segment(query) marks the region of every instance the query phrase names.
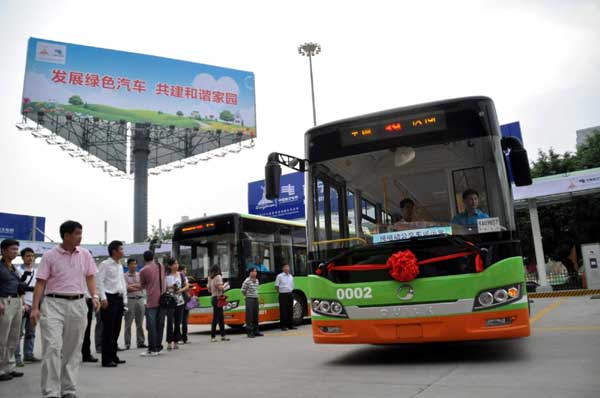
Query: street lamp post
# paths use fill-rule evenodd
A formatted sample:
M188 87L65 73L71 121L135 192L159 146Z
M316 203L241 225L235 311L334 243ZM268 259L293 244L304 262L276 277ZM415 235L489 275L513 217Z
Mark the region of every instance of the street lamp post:
M310 43L305 43L300 45L298 48L299 55L308 56L309 60L310 75L311 83L312 104L313 112L313 122L316 127L316 113L315 104L314 87L312 65L312 57L320 53L322 47L317 43L308 42Z

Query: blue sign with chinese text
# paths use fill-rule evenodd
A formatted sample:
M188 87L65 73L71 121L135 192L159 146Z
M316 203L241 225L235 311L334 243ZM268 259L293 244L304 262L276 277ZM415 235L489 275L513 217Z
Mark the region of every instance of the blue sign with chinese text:
M264 180L252 182L248 184L248 210L249 214L257 215L289 220L301 219L305 218L304 188L304 173L293 173L281 176L279 198L271 201L266 198L265 184Z
M45 223L45 217L39 217L6 213L0 213L0 239L10 239L34 241L44 241Z

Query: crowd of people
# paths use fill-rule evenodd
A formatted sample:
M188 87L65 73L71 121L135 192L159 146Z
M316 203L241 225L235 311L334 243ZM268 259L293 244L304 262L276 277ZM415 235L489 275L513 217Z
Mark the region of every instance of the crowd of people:
M120 263L125 255L122 241L112 241L108 246L108 258L97 265L89 251L80 247L83 228L77 221L67 221L60 226L61 243L43 255L40 264L35 268L35 252L30 248L20 249L18 240L5 239L0 244L0 381L7 381L25 375L16 368L41 361L41 388L43 397L76 398L78 372L81 362L95 363L100 360L93 355L91 336L92 320L96 318L94 346L96 353L101 353L101 367L114 368L127 362L118 356L120 351L131 349L132 337L131 329L135 321L137 349L145 349L140 355L147 358L162 354L166 327L166 350L178 350L181 344L189 344L187 326L189 313L188 302L192 299L185 267L172 258L166 260L164 266L155 260L153 251L143 252L144 265L138 273L137 259L127 258L127 272ZM221 341L230 341L225 332L224 317L225 291L230 287L224 281L220 267L214 264L209 271L207 287L210 294L213 313L211 328L211 342L217 342L216 334L218 325ZM246 316L247 338L263 337L258 327L259 311L259 267L250 265L241 289L246 301ZM294 281L289 265L285 260L275 282L279 297L282 330L294 329L292 312ZM41 331L42 357L37 359L33 354L37 324ZM124 319L124 349L117 346ZM20 254L23 263L20 267L12 263ZM147 340L143 330L144 319L147 333Z

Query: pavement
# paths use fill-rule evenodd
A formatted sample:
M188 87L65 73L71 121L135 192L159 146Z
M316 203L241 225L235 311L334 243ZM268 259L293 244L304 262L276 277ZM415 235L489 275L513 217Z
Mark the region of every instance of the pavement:
M316 345L312 342L310 324L306 324L294 331L282 332L276 324L264 326L265 337L250 339L238 331L229 330L230 342L211 343L206 326L190 326L192 343L158 357L140 357L141 350L123 351L119 356L128 362L116 368L101 368L99 364L82 364L79 376L79 397L162 397L226 397L245 398L284 397L288 398L321 397L417 397L421 398L444 397L566 397L571 398L600 397L600 301L586 297L535 299L532 305L533 336L523 339L498 341L389 346L341 345ZM33 364L17 369L26 372L24 377L0 383L0 397L40 397L40 364ZM36 356L41 354L39 341L36 345Z

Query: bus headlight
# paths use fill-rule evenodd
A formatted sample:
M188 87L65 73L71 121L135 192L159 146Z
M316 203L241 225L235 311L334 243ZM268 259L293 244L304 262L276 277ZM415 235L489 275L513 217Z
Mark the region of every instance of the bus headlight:
M480 292L476 297L476 298L473 310L479 310L496 307L517 301L521 298L521 288L520 283L516 285L512 285L490 289Z
M340 302L335 300L323 299L313 299L311 302L312 311L318 314L327 316L348 318L343 306Z
M487 291L482 293L478 296L478 300L479 304L483 307L487 307L493 304L494 300L494 296L489 292L488 293Z

